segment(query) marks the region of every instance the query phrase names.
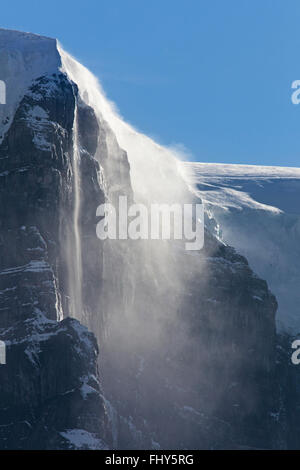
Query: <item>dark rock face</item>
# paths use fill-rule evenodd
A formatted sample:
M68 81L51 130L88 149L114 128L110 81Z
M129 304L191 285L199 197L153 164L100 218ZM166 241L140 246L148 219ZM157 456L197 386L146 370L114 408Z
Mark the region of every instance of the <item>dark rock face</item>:
M277 306L275 298L268 289L266 282L258 278L251 270L245 258L237 254L231 247L223 246L207 234L206 247L201 256L206 258L207 280L196 278L191 283L191 290L188 294L192 298L192 291L202 293L200 297L193 300L185 320L193 338L187 349L187 363L193 363L192 357L199 357L199 367L204 368L206 374L200 374L193 386L201 392L194 402L193 408L206 408L208 414L219 422L213 425L213 432L218 433L224 427L224 434L214 440L216 447L247 447L272 448L272 420L270 415L273 405L274 362L276 341L275 328L275 314Z
M0 388L0 447L4 449L106 448L105 441L109 436L97 365L98 348L94 337L77 320L68 318L61 320L68 315L70 291L68 281L70 265L67 253L72 244L72 215L74 200L73 125L77 88L62 73L48 77L40 77L32 86L19 105L12 124L0 148L0 326L0 339L6 343L7 364L0 366L1 383ZM82 105L78 107L79 130L82 134L81 151L84 155L81 172L90 180L82 197L85 206L82 231L86 239L95 227L90 227L91 214L95 215L95 208L103 198L97 182L99 166L93 156L96 150L95 136L98 132L97 122L91 110ZM97 273L96 282L101 276L101 252L98 244L96 257L88 260L89 272L87 277L84 264L84 281L89 285L89 278ZM96 300L86 287L87 304L94 308ZM91 139L87 139L84 125L88 125ZM83 255L86 248L83 244Z
M34 318L23 321L16 322L13 327L1 331L1 340L5 341L7 347L6 356L6 365L0 366L0 375L1 379L0 442L1 449L32 449L107 448L104 439L108 437L104 431L106 427L105 416L96 363L98 349L94 337L76 320L68 318L60 322L48 320L40 310L36 309Z

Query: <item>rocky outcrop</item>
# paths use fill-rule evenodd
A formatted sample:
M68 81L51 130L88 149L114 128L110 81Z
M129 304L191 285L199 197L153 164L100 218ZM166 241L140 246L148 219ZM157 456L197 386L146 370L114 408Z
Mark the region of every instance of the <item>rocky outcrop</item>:
M98 351L97 344L92 334L76 320L69 318L59 322L47 319L37 307L29 320L15 322L10 328L1 331L0 336L6 345L6 364L0 367L1 386L0 391L1 400L0 419L0 449L101 449L108 448L105 440L110 438L109 433L105 432L107 426L96 360Z
M0 389L0 447L4 449L105 448L109 435L97 364L98 347L95 338L75 319L66 318L70 312L70 290L69 279L72 266L69 255L75 256L72 234L74 195L74 142L73 129L77 92L77 88L62 73L46 77L41 77L34 82L20 103L11 126L0 147L0 267L0 338L6 345L7 364L0 367L1 382ZM95 225L90 226L91 213L95 214L95 206L103 197L98 184L99 166L94 159L97 124L91 110L81 104L78 108L78 127L83 136L81 151L85 157L80 171L90 180L83 194L83 204L87 205L82 222L83 232L86 238ZM101 252L98 245L98 256L88 260L88 271L84 268L85 295L88 299L87 304L94 308L96 300L89 287L89 280L97 273L96 281L101 275ZM87 130L84 126L88 126L90 139L86 139Z

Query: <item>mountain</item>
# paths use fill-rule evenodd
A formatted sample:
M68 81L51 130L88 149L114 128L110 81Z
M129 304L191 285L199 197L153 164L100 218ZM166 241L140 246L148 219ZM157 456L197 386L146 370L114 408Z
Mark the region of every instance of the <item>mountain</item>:
M7 83L7 105L0 106L0 339L6 343L6 364L0 365L0 447L4 449L106 449L156 449L285 448L299 443L291 437L298 423L291 410L291 403L299 397L294 373L287 372L289 338L276 336L275 319L277 303L266 282L255 274L244 257L221 239L213 216L208 213L204 249L188 253L178 241L152 240L101 240L96 237L97 207L104 202L115 203L120 196L127 196L129 201L147 204L200 202L195 192L184 179L182 169L174 153L141 134L121 119L92 74L62 49L56 40L21 32L0 30L0 79Z
M233 246L247 258L255 272L267 281L278 302L277 325L280 331L288 331L296 333L300 330L300 318L298 307L300 300L299 284L300 280L300 248L299 244L300 232L300 210L299 206L300 190L300 168L198 163L188 163L184 165L188 179L194 183L198 194L205 202L207 208L219 225L221 239Z

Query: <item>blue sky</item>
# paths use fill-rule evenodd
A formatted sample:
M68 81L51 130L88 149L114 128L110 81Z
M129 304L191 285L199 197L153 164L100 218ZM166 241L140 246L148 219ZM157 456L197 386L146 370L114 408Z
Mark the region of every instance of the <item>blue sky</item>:
M296 0L89 0L82 1L52 0L48 2L30 0L22 1L11 0L1 3L1 27L25 30L58 38L66 49L92 70L100 79L109 98L116 102L123 117L139 129L166 145L183 144L194 161L300 166L300 107L291 103L291 83L300 78L300 2Z

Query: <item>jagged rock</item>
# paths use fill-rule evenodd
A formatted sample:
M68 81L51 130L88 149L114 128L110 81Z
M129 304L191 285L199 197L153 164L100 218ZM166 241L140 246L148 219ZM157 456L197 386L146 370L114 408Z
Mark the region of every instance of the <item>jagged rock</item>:
M1 398L0 417L0 449L53 449L86 448L92 443L92 447L102 449L107 447L105 440L110 434L105 434L106 418L97 368L98 347L94 336L76 320L68 318L60 322L47 319L41 311L36 309L32 318L14 323L10 328L0 330L0 339L6 343L6 365L0 365L0 394ZM86 439L89 435L89 441L71 439L72 435L81 432Z

